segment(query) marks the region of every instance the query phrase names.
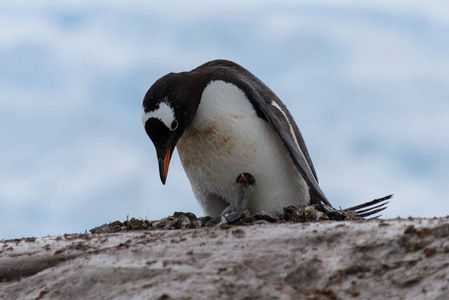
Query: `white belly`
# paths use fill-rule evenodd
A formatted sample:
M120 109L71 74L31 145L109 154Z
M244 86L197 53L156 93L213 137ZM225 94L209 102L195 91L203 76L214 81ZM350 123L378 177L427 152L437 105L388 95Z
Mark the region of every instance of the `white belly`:
M235 196L235 180L240 173L247 172L252 174L256 180L255 190L250 196L248 207L253 214L263 210L271 211L275 210L282 211L282 208L290 204L299 204L304 205L309 202L309 189L306 183L294 166L279 138L269 123L259 118L251 104L242 91L234 85L220 81L212 81L204 91L194 120L178 142L178 152L183 166L192 186L193 191L205 214L212 216L218 215L221 211L220 203L214 203L216 197L223 200L228 204L233 203Z

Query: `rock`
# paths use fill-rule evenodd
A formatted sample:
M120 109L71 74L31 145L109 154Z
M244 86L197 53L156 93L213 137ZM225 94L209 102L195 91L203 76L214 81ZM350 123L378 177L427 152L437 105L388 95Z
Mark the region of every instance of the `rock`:
M140 230L148 228L146 227L144 222L143 220L135 219L136 218L131 218L127 223L127 228L128 226L129 230Z
M115 221L108 224L104 224L98 227L96 227L90 230L91 233L94 234L107 233L111 233L120 231L123 226L123 223L119 221Z
M187 229L191 228L191 222L190 218L189 218L184 214L177 217L177 224L176 228L179 229Z
M152 222L152 224L151 228L154 229L177 229L176 227L177 222L177 218L172 217L168 217L157 221Z
M363 220L363 218L356 214L356 212L350 210L345 212L346 214L346 216L344 220L348 221L357 220Z
M191 228L200 228L205 227L206 223L213 218L210 217L208 216L206 217L202 217L195 219L191 220Z
M305 222L304 210L295 205L289 205L283 209L283 218L285 221L289 221L295 223L301 222Z
M219 226L223 224L227 224L228 223L225 217L221 216L217 216L219 217L212 218L208 221L205 223L205 227L212 227Z
M329 218L327 214L318 210L314 207L306 206L308 207L304 208L304 214L303 212L304 220L305 222L316 221L320 221L329 220Z
M253 218L256 221L260 220L264 220L271 223L274 223L283 221L284 219L282 214L276 211L266 212L268 211L263 211L259 213L254 215Z
M190 212L175 212L173 215L174 218L178 218L182 216L184 216L188 218L189 220L193 220L197 219L196 215Z
M113 222L98 227L108 230L112 228L150 225L173 229L181 224L214 223L214 227L191 230L134 230L95 234L68 234L56 237L28 238L0 241L0 299L261 299L353 299L426 299L446 299L449 274L449 218L374 220L339 222L335 221L294 223L290 222L270 223L266 220L254 220L251 226L236 226L222 223L222 218L189 218L183 214L151 223L128 220L127 225ZM293 213L301 210L292 208Z
M236 212L229 212L224 215L224 217L229 224L236 225L242 225L246 223L250 223L252 220L251 216L248 210L244 210L246 211Z

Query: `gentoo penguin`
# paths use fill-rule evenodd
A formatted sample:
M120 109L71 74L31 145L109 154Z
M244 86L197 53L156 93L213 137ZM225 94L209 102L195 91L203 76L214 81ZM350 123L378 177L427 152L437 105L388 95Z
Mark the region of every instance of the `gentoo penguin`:
M170 73L157 80L150 88L144 97L141 117L146 132L155 146L158 160L161 182L165 184L173 151L177 145L180 159L192 187L193 192L205 214L214 217L235 206L236 195L234 186L236 175L245 172L251 173L257 180L257 184L249 197L248 206L249 211L254 214L261 211L281 211L283 207L293 204L302 205L323 203L330 204L320 187L314 167L302 136L292 116L284 104L269 87L242 66L228 60L215 60L206 63L188 72Z

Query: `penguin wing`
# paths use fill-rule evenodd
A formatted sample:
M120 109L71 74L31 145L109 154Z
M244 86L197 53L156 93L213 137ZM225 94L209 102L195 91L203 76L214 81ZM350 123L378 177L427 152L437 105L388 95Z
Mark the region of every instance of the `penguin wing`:
M316 173L303 138L297 125L290 113L284 104L269 87L249 71L237 64L226 60L217 60L206 63L196 69L207 69L213 79L220 79L234 84L243 90L255 109L258 116L270 123L272 127L278 135L283 145L299 172L308 184L310 191L311 203L322 203L332 206L319 186Z
M289 154L298 170L308 184L310 189L311 203L319 203L321 202L331 206L319 185L317 176L302 135L292 116L280 99L270 90L263 89L262 92L256 90L255 97L252 101L253 105L257 105L260 110L264 115L266 119L277 133L287 152Z

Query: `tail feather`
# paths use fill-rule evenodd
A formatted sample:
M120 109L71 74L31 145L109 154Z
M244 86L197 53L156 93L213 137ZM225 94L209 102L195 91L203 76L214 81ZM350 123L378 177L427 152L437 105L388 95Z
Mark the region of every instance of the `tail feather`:
M360 216L364 218L370 216L372 216L370 219L376 219L380 217L381 215L374 216L372 215L374 215L382 211L387 208L386 205L390 202L386 200L392 199L393 195L393 194L387 196L373 200L369 202L359 205L344 209L344 211L348 211L349 210L354 211Z
M379 209L374 210L364 213L359 213L357 212L358 215L362 217L365 217L373 215L386 209L388 207L384 207ZM374 217L377 218L381 216L376 216L378 217Z
M383 207L383 208L382 210L386 208L386 207L383 206L385 206L390 202L383 202L383 203L376 206L371 207L366 209L361 210L357 210L357 212L359 215L363 213L367 213L368 212L376 209L379 208Z

